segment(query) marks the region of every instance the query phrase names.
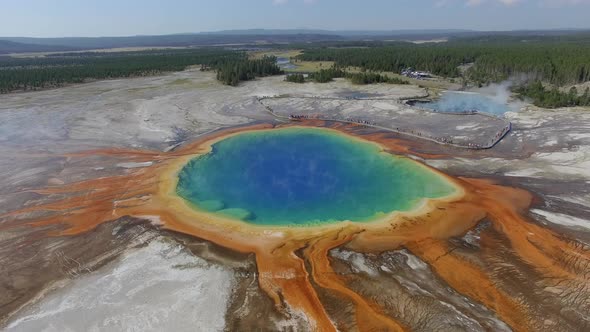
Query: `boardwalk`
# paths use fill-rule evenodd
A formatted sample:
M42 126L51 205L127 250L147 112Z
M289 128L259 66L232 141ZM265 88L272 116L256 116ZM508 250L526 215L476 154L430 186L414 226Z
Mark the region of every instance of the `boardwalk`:
M470 149L489 149L499 143L512 129L511 123L501 118L475 112L467 112L463 114L449 114L414 108L405 104L401 100L382 98L347 98L325 97L318 98L310 97L265 97L257 99L275 117L287 120L312 119L349 123L372 127L435 142L441 144Z

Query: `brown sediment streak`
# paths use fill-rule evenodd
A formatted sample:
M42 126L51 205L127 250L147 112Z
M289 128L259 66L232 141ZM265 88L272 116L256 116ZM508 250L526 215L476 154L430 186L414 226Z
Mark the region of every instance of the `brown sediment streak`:
M483 304L490 309L496 312L497 315L515 331L529 331L530 327L526 318L528 317L527 312L505 293L497 288L487 275L471 263L460 258L453 254L445 241L432 239L426 239L421 241L408 243L406 246L409 250L431 266L438 275L442 278L455 290Z
M477 192L479 204L485 209L493 223L493 227L508 238L513 249L521 258L536 268L539 272L548 277L585 281L584 276L573 267L565 264L567 256L574 256L579 260L590 262L590 252L581 249L569 243L555 233L531 222L521 215L528 207L532 199L531 194L521 189L499 186L485 180L471 179L462 179L467 186L472 186L471 191Z
M280 308L283 309L283 298L288 301L288 305L295 310L305 314L311 322L312 329L316 331L336 331L336 330L313 288L309 280L304 261L295 255L295 251L304 244L292 242L274 249L270 252L257 252L256 255L257 266L259 274L259 283L262 289L266 291Z
M528 208L532 198L531 194L521 189L499 186L488 180L462 178L462 186L466 189L466 194L461 201L453 204L470 205L485 212L491 221L494 228L508 238L514 251L522 259L538 270L543 276L563 280L586 282L582 274L568 266L562 264L564 256L572 255L588 261L589 253L568 243L551 231L530 222L520 214ZM432 237L406 243L407 248L426 262L454 289L494 310L502 320L518 331L527 331L532 329L526 317L530 317L526 309L504 292L496 287L490 277L476 266L452 253L444 237Z
M355 304L356 314L356 324L360 331L404 331L405 329L391 317L385 315L377 305L369 300L364 298L352 290L346 287L344 282L341 281L341 277L337 275L331 267L328 257L328 251L350 241L360 230L352 228L344 228L338 231L313 240L304 252L310 263L312 270L312 275L314 280L319 286L336 292L349 298Z
M526 310L499 288L482 269L449 251L447 238L464 234L486 216L492 221L494 228L506 236L516 254L544 275L569 280L580 281L575 267L563 263L564 259L572 256L588 261L589 253L561 238L551 231L527 221L524 216L532 197L524 190L497 185L489 181L463 178L453 178L425 165L419 164L444 177L457 188L456 193L449 197L427 200L414 211L390 214L376 221L365 223L344 222L317 227L260 227L201 211L191 206L176 194L178 172L194 157L210 151L215 142L244 131L273 130L272 124L263 124L216 132L170 152L116 149L96 150L67 155L72 158L100 155L127 161L153 161L153 167L126 170L125 174L29 191L47 196L44 202L2 215L0 230L27 224L31 226L62 225L60 229L48 235L73 235L88 231L105 222L128 216L151 220L164 228L192 235L242 253L255 253L260 285L286 314L301 313L307 317L316 331L329 331L335 329L310 280L323 289L348 298L355 304L357 324L360 330L403 330L404 324L386 316L377 304L348 288L343 277L335 274L331 267L328 250L343 245L361 252L378 252L406 247L429 264L451 287L491 309L515 330L528 330ZM416 144L385 133L362 134L364 128L320 121L305 121L298 124L308 126L323 126L377 143L387 152L418 155L424 158L439 158L447 156L411 152L410 148ZM307 263L311 267L310 276L305 268Z

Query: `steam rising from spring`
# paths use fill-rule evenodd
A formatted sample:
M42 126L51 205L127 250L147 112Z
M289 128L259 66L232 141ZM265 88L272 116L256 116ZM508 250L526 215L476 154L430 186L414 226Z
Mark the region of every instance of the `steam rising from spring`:
M511 111L518 111L523 107L525 103L517 99L512 98L512 94L511 89L513 86L523 84L537 78L530 75L524 74L519 75L512 75L509 79L499 83L493 83L481 88L474 90L474 92L477 92L487 96L495 102L499 104L506 105L510 108Z

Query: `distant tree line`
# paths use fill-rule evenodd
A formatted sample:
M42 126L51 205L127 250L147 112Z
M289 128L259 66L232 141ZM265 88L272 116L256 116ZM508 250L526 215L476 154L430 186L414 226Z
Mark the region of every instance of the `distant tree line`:
M350 80L354 84L360 85L380 83L399 84L409 84L409 82L395 77L391 77L377 73L368 72L354 73L348 72L337 67L333 67L328 69L322 69L308 75L308 80L310 80L319 83L326 83L331 81L335 78L345 78ZM306 82L303 74L289 74L286 78L287 82L302 83Z
M356 67L369 71L380 72L401 72L404 68L412 67L429 71L438 75L451 77L459 75L458 66L462 63L472 61L473 57L468 54L464 54L461 50L445 49L443 50L436 47L424 47L416 46L404 43L399 43L393 46L362 48L327 48L309 49L297 57L304 61L334 61L336 66L341 68Z
M246 58L234 59L230 59L222 62L215 67L217 74L217 79L226 85L237 86L240 81L246 81L254 79L256 77L260 77L283 74L283 72L277 64L277 58L273 56L268 58L266 56L261 59L250 60Z
M340 78L345 77L346 73L345 71L336 67L331 67L333 68L326 69L322 69L316 72L311 73L308 75L308 79L315 82L320 83L326 83L331 81L335 78Z
M350 79L353 84L357 84L362 85L378 83L401 84L403 85L410 84L408 81L395 77L389 77L389 76L376 73L370 73L364 72L366 73L347 73L346 78Z
M534 83L518 87L513 90L523 98L530 98L534 104L540 107L551 108L573 106L590 106L590 88L586 88L583 94L580 95L576 87L569 88L569 92L561 92L558 88L554 87L550 89L546 88L541 81L535 81Z
M108 53L100 52L87 52L82 54L31 58L0 57L0 93L22 90L26 91L59 86L72 83L81 83L89 80L118 78L153 75L164 72L181 71L192 65L201 65L202 70L216 70L219 81L229 85L235 85L240 81L248 80L254 77L280 74L281 70L276 64L276 59L266 58L259 60L249 60L244 52L233 51L218 49L187 49L183 50L164 50L133 52Z
M425 44L399 43L375 47L351 48L332 48L322 47L306 49L297 59L305 61L334 61L336 66L340 68L355 67L374 72L398 72L410 67L445 77L458 77L464 75L466 79L478 84L502 81L514 75L524 75L532 80L541 80L558 86L583 82L590 80L590 43L585 39L579 42L563 41L557 39L525 41L513 38L493 38L489 40L480 38L476 40L462 40L437 44L429 43ZM459 66L468 64L472 66L462 74Z
M287 82L298 83L305 83L305 77L303 74L299 73L295 73L293 74L288 74L285 79Z
M388 77L380 72L399 72L409 67L450 78L462 76L468 81L479 84L501 81L515 75L524 77L531 82L541 81L558 87L590 81L590 37L583 35L570 37L554 37L550 38L532 37L526 40L521 37L485 37L457 39L444 43L415 44L400 42L341 42L329 44L310 43L296 59L306 61L334 61L334 67L309 74L307 80L318 82L327 82L339 77L346 77L356 84L387 83L406 84L404 80ZM215 70L219 81L234 86L241 82L257 77L282 74L273 56L251 61L244 52L212 48L197 49L153 50L111 53L101 52L67 53L35 58L22 58L0 57L0 93L18 90L31 90L91 80L151 75L171 71L178 71L192 65L201 65L202 70ZM521 93L542 104L556 104L536 96L539 86L531 84ZM557 90L548 90L552 100L566 101L565 97L557 97L558 93L564 94ZM288 75L286 81L306 81L302 75ZM568 103L586 104L582 94L576 102L568 99ZM360 68L361 73L346 72L345 68ZM333 45L345 45L349 47L337 48Z

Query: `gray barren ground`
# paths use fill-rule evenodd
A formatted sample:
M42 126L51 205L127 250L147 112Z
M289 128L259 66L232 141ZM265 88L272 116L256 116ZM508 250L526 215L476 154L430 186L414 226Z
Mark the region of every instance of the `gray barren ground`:
M481 116L453 116L419 111L394 101L426 94L420 87L390 85L354 86L342 80L324 84L289 84L280 77L261 78L233 88L217 83L212 73L191 70L163 76L94 82L60 89L0 95L0 227L12 220L9 212L57 198L36 194L33 189L123 174L136 167L150 167L150 163L128 163L121 157L100 155L71 158L71 153L102 148L139 149L165 151L218 129L261 122L281 122L263 107L268 104L283 115L319 113L361 119L394 128L403 126L434 136L453 136L458 140L484 143L504 125L503 121ZM254 257L233 253L206 242L158 229L156 221L121 218L82 235L47 237L48 232L59 230L56 226L34 227L23 224L0 232L0 318L7 330L24 331L49 326L57 331L69 328L159 329L171 322L180 330L198 326L205 330L306 330L309 322L295 311L287 315L278 310L258 285ZM453 157L423 160L428 164L453 175L497 179L500 183L528 189L538 196L530 214L533 221L554 230L586 249L590 243L590 109L545 110L526 105L520 112L506 114L514 130L493 149L478 151L446 146L414 138L413 151L431 153L442 152ZM388 314L414 331L453 330L510 330L492 310L449 288L430 266L404 249L372 255L357 253L345 247L329 252L335 272L347 276L349 288L379 304ZM578 262L584 283L562 287L539 287L541 275L509 251L502 236L496 236L484 220L473 231L451 240L451 249L488 273L495 284L518 300L537 319L529 325L540 331L590 329L590 279L588 262ZM314 285L332 320L341 330L355 329L353 304ZM497 253L480 249L481 238L497 240ZM334 98L276 98L258 102L258 97L283 95ZM351 93L376 100L346 100ZM90 315L84 327L76 318L80 315ZM119 303L106 310L100 303ZM153 317L168 317L163 322Z

